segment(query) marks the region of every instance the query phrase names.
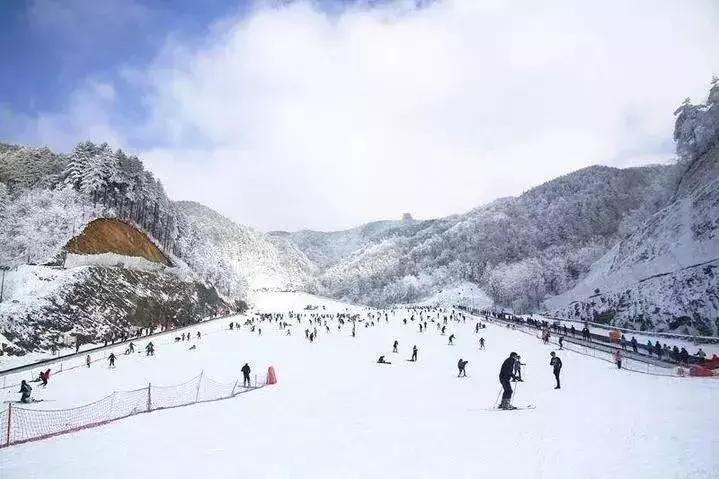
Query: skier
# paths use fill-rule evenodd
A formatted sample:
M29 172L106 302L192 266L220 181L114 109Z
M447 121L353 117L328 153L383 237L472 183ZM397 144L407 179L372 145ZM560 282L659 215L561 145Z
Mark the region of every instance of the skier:
M551 358L550 360L550 364L553 368L553 373L555 377L557 385L556 384L555 389L560 389L560 373L562 365L561 359L552 351L550 354Z
M251 370L247 362L245 364L241 369L242 374L243 372L243 386L246 387L250 387L251 382L250 381L250 374Z
M453 341L455 337L455 335L453 334L451 334L448 339L449 339L448 345L449 343L449 345L453 345Z
M199 331L197 331L197 339L201 339L201 332ZM261 332L260 333L261 335Z
M627 350L627 342L626 338L624 334L622 334L620 340L620 344L621 348L625 351Z
M563 345L564 337L562 336L560 336L558 340L559 345L561 350L563 349Z
M44 387L47 386L50 374L50 369L49 369L45 371L41 371L39 374L39 379Z
M113 368L115 367L115 363L116 357L114 354L115 353L111 353L108 358L109 362L109 367Z
M30 385L24 380L22 380L19 392L21 395L20 402L25 403L31 402L30 401L30 396L32 389Z
M417 361L417 358L418 350L416 345L414 345L412 351L411 361Z
M396 340L394 340L393 347L393 353L398 353L398 341Z
M638 344L636 339L633 335L630 341L632 348L632 349L635 354L638 353Z
M513 392L509 381L514 378L513 372L515 359L518 355L514 352L511 352L510 355L502 364L499 375L499 380L502 386L503 390L502 398L499 407L501 409L517 409L509 403Z
M89 369L91 365L91 359L90 355L87 355L86 358L86 365Z
M520 381L518 382L523 382L523 380L521 376L521 366L525 365L525 363L521 363L521 356L517 355L515 359L514 368L514 377L512 381L515 382Z
M480 337L480 350L484 350L485 348L485 339L482 337Z
M619 370L620 369L622 368L622 354L620 350L618 349L617 349L614 354L615 365L616 364Z
M466 377L466 366L468 363L468 361L464 361L464 360L460 358L458 362L458 371L459 369L458 377Z
M146 351L146 356L154 356L154 346L152 342L149 342L146 347L145 349Z
M229 326L229 330L232 331L234 327L234 322L230 322Z
M477 324L476 322L475 329L475 333L476 335L479 331L480 326L479 321Z

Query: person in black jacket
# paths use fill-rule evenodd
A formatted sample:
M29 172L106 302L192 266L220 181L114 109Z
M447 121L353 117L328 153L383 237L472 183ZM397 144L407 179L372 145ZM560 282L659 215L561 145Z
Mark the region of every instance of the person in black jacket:
M550 353L551 358L550 360L550 364L553 368L553 373L555 377L556 381L556 385L555 389L560 389L560 373L562 365L561 359L553 352Z
M22 380L19 392L21 393L21 397L20 402L25 403L31 402L30 401L30 396L32 389L30 385L24 380Z
M393 353L397 353L398 351L398 341L396 340L394 340L393 347Z
M514 378L514 364L518 353L512 352L508 358L502 364L499 375L499 380L503 388L502 399L499 408L502 409L517 409L509 403L513 392L509 381Z
M412 355L410 361L413 361L411 362L417 361L418 350L416 345L414 345L412 351Z
M458 371L459 369L458 377L462 377L460 376L466 377L466 369L465 369L468 362L460 358L458 362Z
M250 378L250 374L251 370L248 364L246 362L245 364L241 369L242 374L243 372L243 386L246 387L250 387L251 383Z

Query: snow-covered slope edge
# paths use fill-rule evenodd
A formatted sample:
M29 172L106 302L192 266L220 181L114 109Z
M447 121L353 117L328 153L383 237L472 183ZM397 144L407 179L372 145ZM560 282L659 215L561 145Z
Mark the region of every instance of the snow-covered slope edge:
M594 264L588 275L576 287L565 293L544 301L548 311L558 316L612 323L618 326L648 330L665 331L669 330L690 334L715 335L719 333L719 180L715 175L706 176L706 171L715 171L719 162L719 146L697 159L681 181L693 187L680 190L672 203L655 214L638 229L619 243Z

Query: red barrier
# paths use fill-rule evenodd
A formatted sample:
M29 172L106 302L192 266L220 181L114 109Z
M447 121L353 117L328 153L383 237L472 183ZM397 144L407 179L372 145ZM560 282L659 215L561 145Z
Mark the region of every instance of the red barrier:
M269 366L267 374L266 384L270 385L274 385L277 381L275 371L273 366Z
M699 377L708 377L712 376L712 372L710 369L703 367L698 366L694 366L689 369L689 374L690 376Z

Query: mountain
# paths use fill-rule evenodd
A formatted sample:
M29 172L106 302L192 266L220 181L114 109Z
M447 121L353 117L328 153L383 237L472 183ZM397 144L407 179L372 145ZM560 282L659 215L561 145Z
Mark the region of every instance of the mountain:
M77 341L98 341L110 335L132 334L137 328L188 324L231 307L242 308L249 289L300 289L312 292L316 287L316 267L291 243L237 225L208 208L195 203L174 203L167 197L161 183L146 169L139 158L88 141L78 144L70 154L57 154L47 149L0 144L0 266L3 271L0 292L0 334L10 342L8 351L21 354Z
M247 289L253 290L262 289L316 291L317 268L295 245L281 238L273 237L237 224L211 209L195 202L176 202L175 206L178 214L178 228L180 232L178 251L191 268L211 283L217 285L223 293L229 296L244 296Z
M379 306L418 300L448 286L467 281L483 286L498 303L520 310L536 309L547 294L557 294L574 285L588 270L593 261L603 254L621 234L652 212L667 196L674 169L668 165L623 169L594 166L564 176L532 189L517 198L504 198L461 215L426 221L379 222L346 231L326 233L310 231L271 234L290 240L311 259L324 269L320 279L324 294L336 298Z

